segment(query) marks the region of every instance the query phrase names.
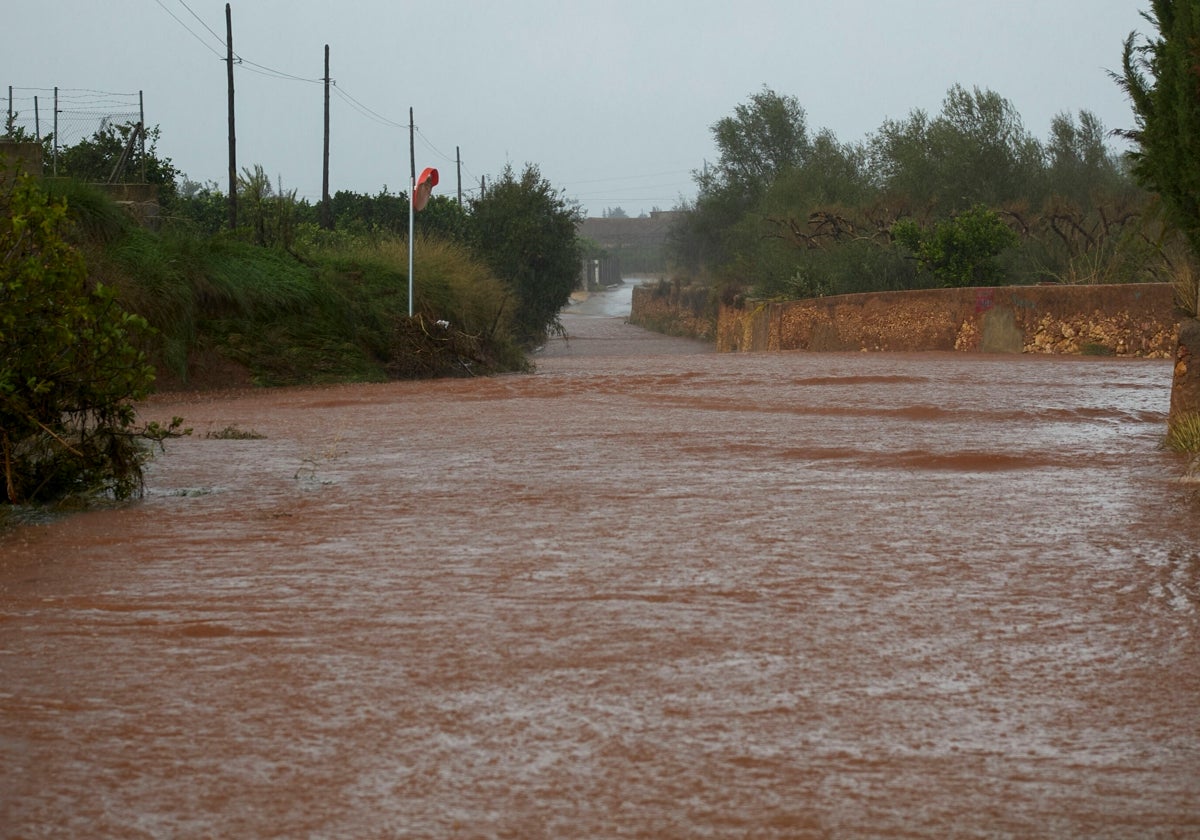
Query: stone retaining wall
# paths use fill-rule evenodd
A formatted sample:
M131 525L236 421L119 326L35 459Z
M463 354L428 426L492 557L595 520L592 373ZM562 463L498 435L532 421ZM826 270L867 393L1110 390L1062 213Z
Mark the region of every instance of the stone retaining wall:
M18 171L34 175L40 175L41 171L42 151L41 145L33 142L19 142L7 140L0 140L0 183L9 183Z
M710 341L715 339L718 320L717 306L710 288L703 286L684 286L678 281L636 286L633 291L629 323L668 335L681 336Z
M811 350L816 351L900 351L949 350L977 352L1111 355L1170 359L1174 354L1180 318L1171 284L1125 284L1064 286L1015 286L857 294L796 301L754 302L720 306L713 319L710 295L679 289L636 289L630 321L663 332L716 340L719 351Z

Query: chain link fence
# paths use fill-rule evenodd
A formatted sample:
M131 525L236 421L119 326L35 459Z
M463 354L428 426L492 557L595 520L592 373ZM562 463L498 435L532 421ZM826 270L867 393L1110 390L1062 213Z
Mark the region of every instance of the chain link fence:
M9 86L7 90L7 116L1 136L13 139L32 140L43 143L50 158L48 162L53 170L59 150L122 126L144 125L144 111L142 93L118 93L85 89L51 88L20 88Z

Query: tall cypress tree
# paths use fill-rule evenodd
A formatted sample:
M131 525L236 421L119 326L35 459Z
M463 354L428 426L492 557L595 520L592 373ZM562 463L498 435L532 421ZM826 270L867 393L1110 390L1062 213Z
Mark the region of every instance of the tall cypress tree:
M1142 15L1158 29L1158 36L1140 42L1135 32L1124 42L1123 75L1116 78L1131 99L1138 128L1120 133L1135 142L1133 173L1145 186L1159 194L1166 220L1178 228L1187 239L1194 258L1200 258L1200 0L1152 0L1151 11ZM1200 293L1195 274L1183 273L1186 282L1177 284L1181 305L1195 317L1183 319L1180 324L1171 395L1169 427L1173 436L1195 418L1200 418L1200 318ZM1191 437L1179 447L1200 453L1200 437Z
M1134 109L1137 128L1119 133L1135 142L1137 149L1132 153L1134 174L1142 184L1161 196L1166 216L1187 238L1194 252L1200 255L1200 0L1152 0L1151 11L1142 14L1158 31L1157 37L1140 40L1137 33L1131 33L1124 43L1122 75L1116 79L1130 97Z

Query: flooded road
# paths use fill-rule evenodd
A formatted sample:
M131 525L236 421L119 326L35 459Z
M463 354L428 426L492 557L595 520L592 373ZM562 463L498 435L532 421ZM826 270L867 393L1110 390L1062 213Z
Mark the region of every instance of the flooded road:
M704 345L648 334L613 317L572 310L563 317L572 339L547 345L536 374L485 379L155 397L146 416L182 415L195 430L152 463L146 500L0 535L0 837L117 837L1200 837L1200 504L1176 457L1159 450L1169 398L1170 362L929 354L711 354ZM205 437L230 426L264 436L244 441Z

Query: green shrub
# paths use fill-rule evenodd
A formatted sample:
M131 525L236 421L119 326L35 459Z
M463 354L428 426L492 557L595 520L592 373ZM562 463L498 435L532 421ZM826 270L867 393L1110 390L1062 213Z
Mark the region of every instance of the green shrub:
M1165 442L1166 448L1176 452L1185 453L1200 454L1200 413L1186 413L1173 418L1168 425L1168 432Z
M66 203L53 201L29 178L21 177L0 198L0 252L6 256L0 267L0 463L3 473L0 502L18 503L54 500L70 495L107 492L119 499L141 492L145 437L160 441L178 428L179 420L164 429L156 424L136 427L133 402L148 395L155 373L137 343L148 327L146 320L119 307L114 290L101 283L89 283L83 255L63 239L68 228Z
M947 287L960 287L996 284L1001 276L995 257L1005 250L1018 244L1018 235L1002 221L996 213L982 206L977 206L925 230L909 218L893 224L892 233L897 243L912 252L920 264L935 276Z

